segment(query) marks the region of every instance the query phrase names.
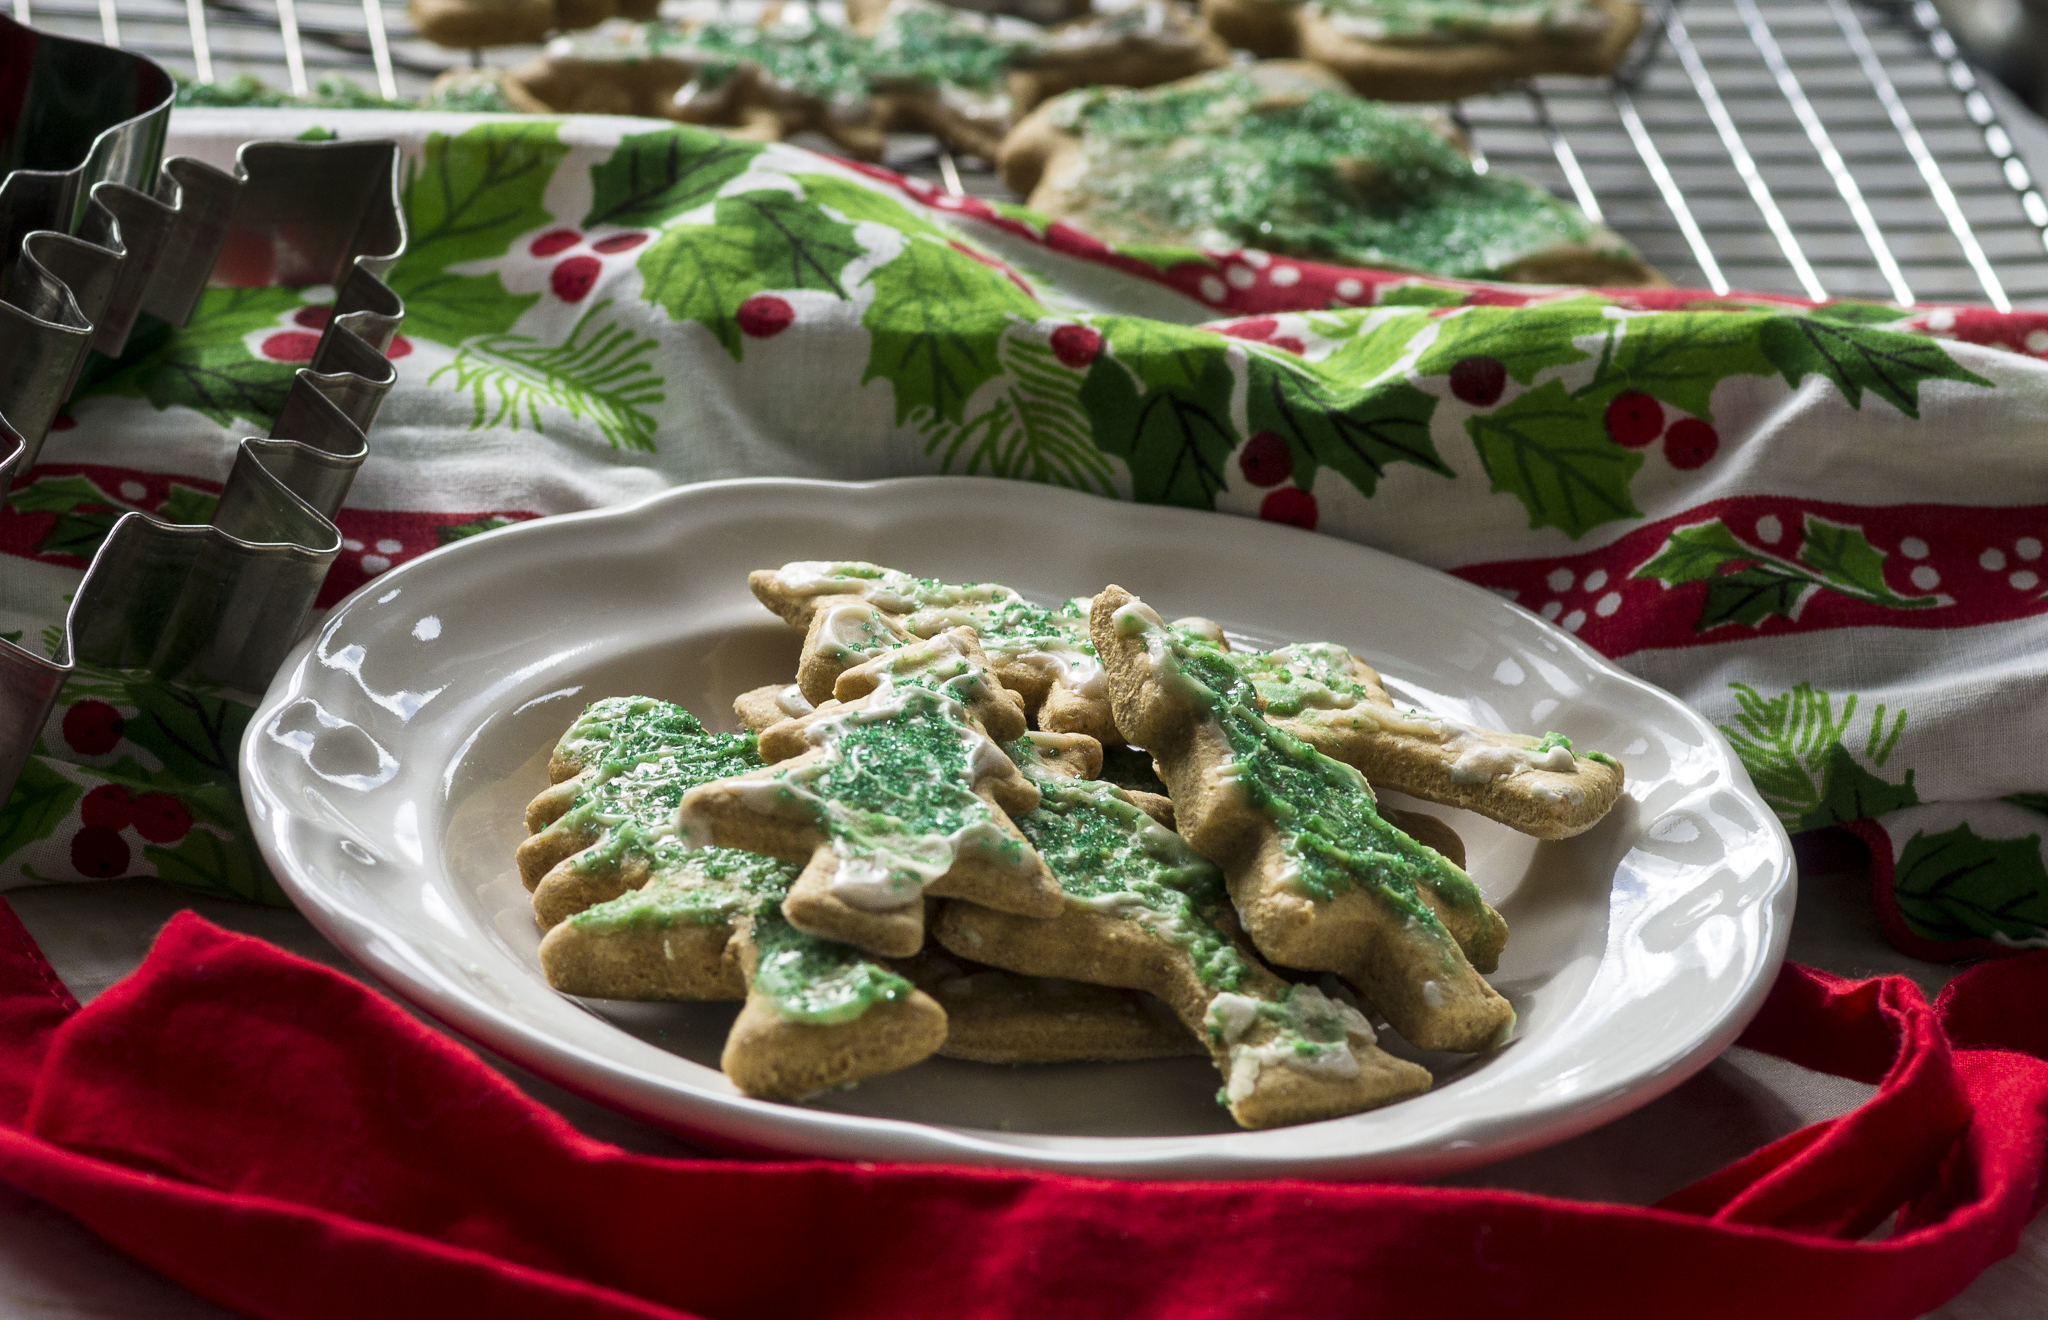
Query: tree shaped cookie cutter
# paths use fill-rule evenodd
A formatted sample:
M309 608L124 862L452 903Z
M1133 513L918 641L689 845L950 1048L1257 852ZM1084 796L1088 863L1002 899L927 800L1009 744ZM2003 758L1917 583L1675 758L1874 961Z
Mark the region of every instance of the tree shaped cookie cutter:
M309 365L297 372L268 436L243 439L210 523L178 526L136 511L122 516L97 551L71 601L56 654L48 658L0 639L0 801L5 801L72 671L79 665L147 669L162 677L259 693L304 627L342 539L332 520L367 453L365 432L396 376L384 353L403 315L403 303L379 278L405 248L394 142L252 142L239 149L233 173L187 157L161 161L175 85L156 64L127 52L44 34L0 17L0 68L12 93L0 90L0 155L21 165L0 182L0 495L32 464L91 351L118 355L141 313L181 325L208 284L334 286L335 305Z

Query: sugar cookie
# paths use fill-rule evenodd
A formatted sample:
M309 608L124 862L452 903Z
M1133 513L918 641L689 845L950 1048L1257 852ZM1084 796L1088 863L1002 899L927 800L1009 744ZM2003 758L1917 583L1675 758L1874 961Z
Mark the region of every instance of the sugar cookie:
M1070 777L1074 760L1055 744L1053 756L1037 756L1039 734L1012 744L1012 757L1041 790L1041 805L1016 821L1059 878L1066 900L1059 916L1039 921L956 902L946 904L934 935L950 951L1011 970L1146 990L1163 1000L1206 1042L1227 1083L1221 1097L1238 1123L1256 1128L1335 1117L1415 1095L1431 1085L1427 1071L1378 1050L1370 1023L1354 1007L1330 1000L1314 987L1289 984L1264 967L1242 941L1221 871L1131 804L1113 784Z
M1597 823L1618 800L1625 780L1621 764L1599 751L1575 752L1569 739L1554 733L1536 737L1477 728L1440 716L1402 710L1390 699L1377 672L1339 645L1307 642L1264 653L1237 653L1231 658L1257 693L1267 721L1327 755L1358 768L1375 787L1473 811L1541 839L1572 837Z
M1149 748L1173 799L1182 837L1224 869L1238 914L1259 951L1282 965L1338 973L1413 1044L1423 1049L1482 1050L1502 1040L1513 1024L1513 1010L1474 970L1495 966L1507 929L1462 870L1381 819L1370 788L1359 773L1269 725L1258 713L1256 693L1218 646L1189 630L1171 630L1142 602L1114 585L1094 598L1091 632L1108 674L1117 722L1129 740Z
M697 843L741 847L805 864L782 910L796 927L886 956L909 956L923 945L923 895L959 897L1028 915L1050 915L1061 907L1058 885L1006 814L1036 806L1039 794L1002 753L997 740L1023 733L1022 708L990 673L972 632L963 627L885 654L845 672L838 678L837 699L766 730L759 739L766 768L691 788L682 798L677 822Z

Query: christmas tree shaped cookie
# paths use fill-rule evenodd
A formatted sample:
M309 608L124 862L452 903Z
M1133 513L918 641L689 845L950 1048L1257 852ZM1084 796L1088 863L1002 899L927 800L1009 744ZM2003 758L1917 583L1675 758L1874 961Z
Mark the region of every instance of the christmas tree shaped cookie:
M1065 897L1061 913L1050 919L1023 918L958 902L947 904L935 932L940 943L955 953L1014 971L1147 990L1166 1002L1205 1041L1226 1082L1221 1098L1240 1125L1260 1128L1340 1116L1411 1096L1430 1087L1427 1071L1377 1049L1373 1029L1362 1014L1311 986L1290 984L1272 973L1243 945L1221 871L1131 803L1116 786L1074 774L1099 767L1100 747L1082 737L1036 734L1011 745L1010 756L1041 791L1041 805L1015 819L1058 877Z
M550 769L557 782L529 807L530 838L519 853L523 872L553 857L535 885L537 910L546 906L540 961L551 985L567 993L604 998L675 1000L743 998L747 1001L727 1041L720 1066L742 1091L767 1098L791 1099L907 1066L939 1049L946 1035L946 1013L902 976L851 948L796 931L779 914L798 868L775 858L726 849L691 849L673 830L677 805L691 786L759 765L751 735L710 734L687 710L640 696L602 700L589 707L559 742Z
M1399 709L1387 693L1376 671L1341 646L1308 642L1265 652L1237 652L1230 658L1254 690L1268 722L1331 757L1357 768L1373 786L1472 811L1539 838L1556 839L1578 834L1599 821L1618 800L1625 780L1620 763L1598 751L1574 752L1570 740L1556 733L1536 737L1477 728L1443 717Z
M1116 720L1129 740L1150 750L1174 801L1180 833L1199 852L1221 865L1239 916L1258 951L1281 965L1335 973L1346 980L1410 1042L1424 1049L1475 1051L1502 1041L1514 1022L1513 1010L1478 974L1495 966L1507 929L1462 870L1381 818L1371 790L1360 773L1269 724L1259 713L1257 694L1221 646L1190 630L1170 628L1141 601L1114 585L1096 596L1091 613L1092 636L1108 673Z
M1020 703L993 678L972 631L961 627L886 653L839 675L835 698L805 715L773 725L759 737L765 768L694 787L682 796L677 823L696 844L743 848L800 863L804 868L782 907L792 926L885 956L910 956L924 943L924 896L957 897L1025 916L1053 916L1062 906L1059 886L1007 814L1037 806L1039 791L1021 776L997 744L1025 731Z
M1109 711L1108 690L1088 632L1085 600L1052 607L1029 601L1011 588L993 583L946 583L859 561L802 561L750 574L749 584L758 600L796 627L812 628L815 614L853 597L887 616L910 635L930 637L950 627L972 627L1000 683L1023 697L1026 712L1041 730L1085 734L1107 743L1122 742ZM815 701L830 693L820 686L825 670L821 665L817 676L804 680L804 691Z

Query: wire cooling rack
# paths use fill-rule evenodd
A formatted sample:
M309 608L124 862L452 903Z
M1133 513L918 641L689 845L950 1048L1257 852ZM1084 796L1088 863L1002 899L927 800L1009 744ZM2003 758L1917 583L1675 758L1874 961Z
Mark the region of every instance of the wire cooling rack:
M1452 106L1483 166L1539 180L1632 240L1650 262L1680 285L1838 297L2048 307L2048 202L1929 0L1656 0L1649 32L1613 80L1550 78ZM16 18L57 32L120 44L203 80L246 73L300 92L329 72L343 72L387 97L418 96L438 72L470 59L417 39L400 2L329 0L11 0ZM987 169L956 161L928 138L892 138L888 164L979 195L1002 195L1002 185ZM759 0L668 0L664 10L739 12ZM493 63L524 59L532 49L489 51Z

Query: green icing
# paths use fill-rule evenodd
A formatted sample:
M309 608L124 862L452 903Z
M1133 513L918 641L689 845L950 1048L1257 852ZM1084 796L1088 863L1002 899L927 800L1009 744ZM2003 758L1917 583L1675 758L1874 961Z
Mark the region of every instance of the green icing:
M1052 607L1029 601L1010 588L993 583L946 583L859 561L787 565L784 572L799 570L799 579L860 596L880 610L906 615L904 622L914 634L928 638L956 625L973 627L985 652L1002 658L1042 651L1062 657L1072 677L1085 677L1074 668L1092 672L1097 666L1094 648L1088 638L1088 598L1077 598Z
M1015 823L1054 873L1068 897L1123 916L1168 939L1185 952L1203 985L1216 990L1233 990L1248 976L1247 964L1217 923L1229 919L1230 900L1220 871L1170 831L1118 796L1112 784L1056 776L1040 769L1030 739L1022 739L1005 749L1041 791L1040 807L1015 817Z
M1303 643L1270 652L1232 653L1232 660L1254 688L1267 714L1288 719L1310 708L1346 708L1371 699L1371 690L1353 675L1349 650L1331 643Z
M1081 131L1088 167L1075 186L1092 214L1139 235L1176 236L1209 247L1247 246L1299 257L1465 277L1494 276L1520 259L1558 244L1590 240L1597 231L1582 213L1522 179L1475 172L1464 154L1418 118L1344 92L1318 88L1302 94L1271 95L1245 74L1230 72L1194 83L1138 91L1099 88L1075 93L1068 114Z
M692 849L674 828L674 815L685 791L696 785L760 768L752 734L711 734L687 709L646 697L605 698L589 706L565 734L562 746L580 765L595 767L563 819L568 826L603 832L600 840L569 863L578 870L615 869L630 853L642 856L657 875L679 869Z
M998 38L950 8L907 7L892 13L874 42L871 67L875 77L935 84L947 83L978 90L994 89L1003 79L1022 43Z
M878 85L952 85L984 91L998 88L1020 43L997 38L947 8L916 6L895 9L873 39L816 19L806 10L792 10L783 21L766 26L718 20L679 30L649 24L643 37L649 54L671 53L704 61L697 80L710 89L721 85L745 63L757 67L771 82L800 94L844 106L864 101Z
M1475 38L1591 36L1607 24L1606 14L1590 5L1567 0L1371 0L1317 0L1323 9L1355 21L1358 35L1380 40L1436 42Z
M1374 692L1354 675L1351 652L1335 643L1299 643L1270 652L1233 652L1229 660L1252 685L1267 717L1292 718L1309 709L1344 709L1374 701ZM1546 732L1540 739L1528 741L1526 750L1534 757L1560 747L1579 758L1611 766L1617 764L1612 757L1597 751L1574 751L1571 739L1558 732ZM1455 732L1458 726L1437 716L1426 716L1412 710L1406 713L1411 720L1427 720L1444 728L1446 733Z
M1465 872L1384 820L1377 811L1372 791L1360 774L1268 723L1260 714L1256 692L1229 655L1207 639L1185 631L1165 629L1128 607L1116 616L1120 629L1149 629L1148 643L1163 668L1178 676L1192 698L1215 719L1234 756L1236 780L1249 801L1279 832L1283 853L1294 868L1292 883L1317 901L1328 901L1357 887L1371 890L1417 925L1448 943L1451 939L1419 891L1424 888L1461 910L1477 910L1484 900Z
M752 933L759 959L753 986L774 1004L779 1016L789 1020L820 1025L835 1025L855 1020L877 1003L896 1000L912 992L911 982L865 957L857 948L807 935L789 924L771 905L756 916Z
M956 673L943 670L894 675L887 691L878 690L861 709L811 726L812 736L830 750L826 757L776 775L786 804L809 815L841 860L843 875L853 861L863 880L907 901L952 865L956 847L978 847L1015 867L1024 862L1023 846L1003 828L997 810L974 791L975 763L988 745L985 736L968 724L949 684L982 684L987 679L961 659Z
M871 42L844 29L807 20L808 10L796 10L794 20L767 26L724 21L709 22L676 34L649 33L649 49L655 53L669 51L702 59L705 63L696 77L707 87L719 86L744 64L753 64L774 84L835 104L851 104L864 100L870 92L864 66Z
M909 984L851 948L794 930L778 910L801 868L775 858L722 847L692 850L674 828L677 806L689 787L760 768L753 735L709 733L697 718L679 706L645 697L616 697L591 703L561 740L562 752L591 771L563 819L569 826L602 830L599 840L569 863L576 868L613 868L636 856L651 872L645 886L569 917L571 925L600 933L650 926L727 923L751 913L760 961L753 985L786 1020L826 1024L850 1021L871 1005L907 993Z
M687 855L671 868L657 872L647 885L569 917L575 927L598 932L681 925L729 923L742 915L776 909L801 869L780 859L734 849L708 848Z
M362 88L347 78L332 74L320 77L308 95L298 96L272 88L252 76L243 74L213 84L179 79L173 102L175 107L245 108L301 107L331 109L414 109L412 103L387 100Z
M1276 1045L1299 1058L1311 1058L1339 1050L1348 1050L1348 1037L1357 1013L1353 1010L1347 1015L1346 1006L1325 996L1320 990L1299 984L1289 986L1277 1000L1252 1000L1247 1006L1248 1014L1277 1026L1277 1035L1265 1045L1269 1049ZM1204 1025L1211 1039L1219 1044L1245 1033L1245 1024L1229 1024L1226 1003L1212 1006Z

